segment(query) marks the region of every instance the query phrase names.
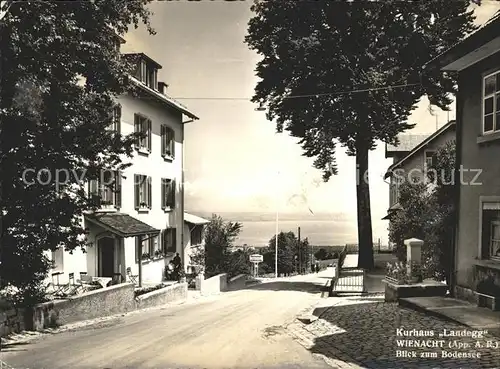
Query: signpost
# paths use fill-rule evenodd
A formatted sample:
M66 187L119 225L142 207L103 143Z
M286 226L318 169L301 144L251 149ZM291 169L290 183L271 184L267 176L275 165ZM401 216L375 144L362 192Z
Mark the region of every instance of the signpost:
M253 269L254 277L257 277L258 275L258 264L262 262L263 262L263 255L257 254L253 254L251 255L250 256L250 262L253 263Z

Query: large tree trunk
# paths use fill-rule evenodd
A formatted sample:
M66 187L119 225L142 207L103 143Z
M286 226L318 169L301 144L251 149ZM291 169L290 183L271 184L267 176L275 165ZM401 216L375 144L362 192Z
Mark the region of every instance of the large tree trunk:
M359 249L358 268L371 269L374 267L373 248L372 226L371 219L370 194L368 175L368 159L369 147L365 142L361 142L356 145L356 154L357 182L356 186L357 200L358 239Z

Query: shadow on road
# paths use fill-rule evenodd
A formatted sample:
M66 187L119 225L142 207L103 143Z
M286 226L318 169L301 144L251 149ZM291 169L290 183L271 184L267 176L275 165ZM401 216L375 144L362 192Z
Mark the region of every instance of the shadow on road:
M29 342L16 342L14 343L2 343L1 346L0 353L6 352L10 352L27 351L27 349L20 348L16 348L16 347L21 346L25 346L29 344Z
M376 298L358 298L347 301L342 305L330 307L327 311L317 311L314 315L321 315L318 332L310 349L311 353L321 354L331 359L354 364L368 369L391 368L407 368L411 369L426 368L446 368L459 367L472 369L487 368L494 368L493 363L500 358L490 349L474 349L481 352L481 359L459 359L440 356L442 350L451 352L457 349L448 348L448 341L443 348L399 348L397 341L406 338L396 336L396 329L404 327L417 330L442 332L444 328L452 330L464 327L439 320L414 311L400 308L397 304L378 302ZM396 357L397 350L415 352L416 358ZM436 357L428 357L429 353L435 353ZM473 345L476 340L472 339L468 343Z
M295 291L311 293L318 293L326 290L326 279L324 283L319 283L299 281L285 281L267 282L256 285L246 287L245 289L257 290L278 291Z

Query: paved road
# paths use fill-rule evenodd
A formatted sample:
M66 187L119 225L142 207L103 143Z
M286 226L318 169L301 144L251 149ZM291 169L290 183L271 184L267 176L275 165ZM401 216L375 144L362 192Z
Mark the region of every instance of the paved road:
M327 281L327 276L331 270L314 276L294 277L287 281L268 282L245 290L227 293L214 299L164 308L159 310L121 317L96 327L90 327L74 332L68 332L45 336L37 342L6 348L0 359L15 368L46 369L72 368L83 369L160 368L260 368L286 368L323 369L330 368L324 361L315 357L286 333L283 325L294 320L295 316L320 299L320 291Z

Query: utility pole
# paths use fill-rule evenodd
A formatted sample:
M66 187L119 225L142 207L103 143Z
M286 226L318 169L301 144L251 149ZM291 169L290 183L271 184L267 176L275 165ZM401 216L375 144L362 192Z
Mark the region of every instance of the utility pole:
M302 253L301 240L300 225L298 228L298 250L299 268L299 274L302 274Z

